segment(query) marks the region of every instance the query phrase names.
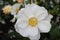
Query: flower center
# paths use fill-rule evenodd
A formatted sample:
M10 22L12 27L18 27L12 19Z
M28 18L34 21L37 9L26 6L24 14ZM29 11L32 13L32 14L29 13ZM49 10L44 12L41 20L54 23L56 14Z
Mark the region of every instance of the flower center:
M30 18L28 22L29 22L29 25L33 27L37 25L38 21L37 22L37 18L33 17L31 18Z
M23 0L17 0L18 3L22 3Z
M17 7L16 11L16 15L19 11L19 10Z
M10 6L6 6L3 11L3 13L7 14L8 13L11 11L11 7Z

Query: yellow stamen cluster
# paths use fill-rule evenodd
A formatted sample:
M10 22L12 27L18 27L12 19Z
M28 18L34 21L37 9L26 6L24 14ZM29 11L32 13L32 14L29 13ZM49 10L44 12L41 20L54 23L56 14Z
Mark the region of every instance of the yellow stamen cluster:
M19 8L16 9L16 15L19 11Z
M7 14L7 13L11 12L12 7L9 5L5 6L3 9L3 13Z
M30 18L28 22L30 26L35 27L36 26L38 22L37 18L33 17L31 18Z
M19 3L22 3L24 1L22 0L15 0Z

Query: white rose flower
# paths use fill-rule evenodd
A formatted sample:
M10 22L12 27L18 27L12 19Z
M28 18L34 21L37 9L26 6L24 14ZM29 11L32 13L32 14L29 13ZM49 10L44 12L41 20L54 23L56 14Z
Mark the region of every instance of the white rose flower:
M29 37L30 39L31 40L39 40L40 36L40 33L48 33L49 32L51 28L51 24L50 23L51 19L53 16L49 14L48 14L47 10L43 7L41 7L35 4L29 4L24 7L26 8L21 9L18 15L18 18L16 23L15 26L16 31L24 37Z
M12 6L11 14L14 15L14 18L10 21L14 22L17 14L18 14L21 4L17 3Z

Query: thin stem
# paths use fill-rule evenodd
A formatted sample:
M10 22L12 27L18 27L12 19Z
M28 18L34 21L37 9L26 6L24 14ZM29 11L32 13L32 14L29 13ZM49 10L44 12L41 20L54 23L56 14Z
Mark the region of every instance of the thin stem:
M33 2L33 0L31 0L31 5Z
M36 5L37 0L34 0L35 2Z
M24 7L26 5L26 1L24 0Z

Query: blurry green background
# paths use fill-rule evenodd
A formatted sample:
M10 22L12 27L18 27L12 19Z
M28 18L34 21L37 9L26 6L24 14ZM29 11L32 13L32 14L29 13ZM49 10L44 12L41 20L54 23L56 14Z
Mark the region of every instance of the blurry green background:
M43 6L47 9L49 13L53 15L53 17L51 23L52 27L50 32L48 33L41 33L41 37L40 40L60 40L60 0L37 0L37 2L36 2L39 6ZM16 21L13 23L9 21L12 19L13 19L14 16L10 14L5 14L2 12L2 8L6 5L10 4L12 5L17 2L13 2L12 0L0 0L0 40L29 40L29 38L22 37L21 35L16 32L14 28L14 24L16 23ZM28 0L27 3L30 3L30 0ZM5 21L5 25L4 23Z

